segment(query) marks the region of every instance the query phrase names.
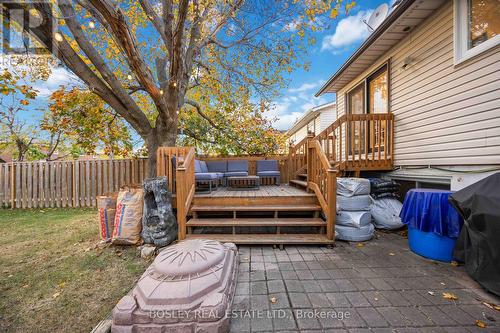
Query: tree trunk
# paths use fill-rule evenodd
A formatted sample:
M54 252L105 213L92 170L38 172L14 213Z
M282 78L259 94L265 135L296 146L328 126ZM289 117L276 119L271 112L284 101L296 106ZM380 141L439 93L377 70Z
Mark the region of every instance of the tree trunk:
M145 139L148 152L149 173L148 171L149 177L157 177L157 149L163 146L174 147L176 143L177 131L163 131L158 128L154 128L151 132L149 136Z

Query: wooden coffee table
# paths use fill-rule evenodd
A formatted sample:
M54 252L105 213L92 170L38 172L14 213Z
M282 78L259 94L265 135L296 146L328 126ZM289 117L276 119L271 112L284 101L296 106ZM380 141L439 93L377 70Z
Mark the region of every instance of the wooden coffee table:
M227 189L230 190L258 190L260 187L260 177L258 176L234 176L232 177L228 177L227 180Z

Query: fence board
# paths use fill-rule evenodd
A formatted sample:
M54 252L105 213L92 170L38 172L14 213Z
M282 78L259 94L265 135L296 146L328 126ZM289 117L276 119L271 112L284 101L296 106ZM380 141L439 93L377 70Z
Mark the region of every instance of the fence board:
M0 207L23 208L66 207L95 207L98 196L118 191L123 185L141 184L148 170L145 159L118 159L116 160L68 161L46 162L17 162L0 164Z

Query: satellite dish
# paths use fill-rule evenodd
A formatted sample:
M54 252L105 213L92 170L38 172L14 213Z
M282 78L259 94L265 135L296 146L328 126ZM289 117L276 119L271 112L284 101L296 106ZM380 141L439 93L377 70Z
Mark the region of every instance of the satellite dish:
M384 21L388 14L389 10L389 6L386 4L381 4L380 6L376 8L376 9L367 21L363 21L368 27L369 31L372 32Z

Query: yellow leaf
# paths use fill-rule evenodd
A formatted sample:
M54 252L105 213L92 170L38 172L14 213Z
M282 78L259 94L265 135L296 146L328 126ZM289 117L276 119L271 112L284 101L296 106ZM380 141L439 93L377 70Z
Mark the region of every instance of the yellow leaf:
M486 324L482 321L480 320L476 320L475 324L477 325L475 326L482 328L486 328Z
M278 301L276 297L271 297L270 300L270 302L274 304L278 302L276 301Z
M446 292L442 292L443 298L450 300L458 300L458 298L455 294Z
M357 243L356 246L358 248L363 248L365 246L364 243Z
M60 292L56 292L56 293L51 296L54 298L54 299L60 296Z
M333 8L330 13L330 15L329 15L331 19L333 19L337 17L338 13L338 12L337 8Z

